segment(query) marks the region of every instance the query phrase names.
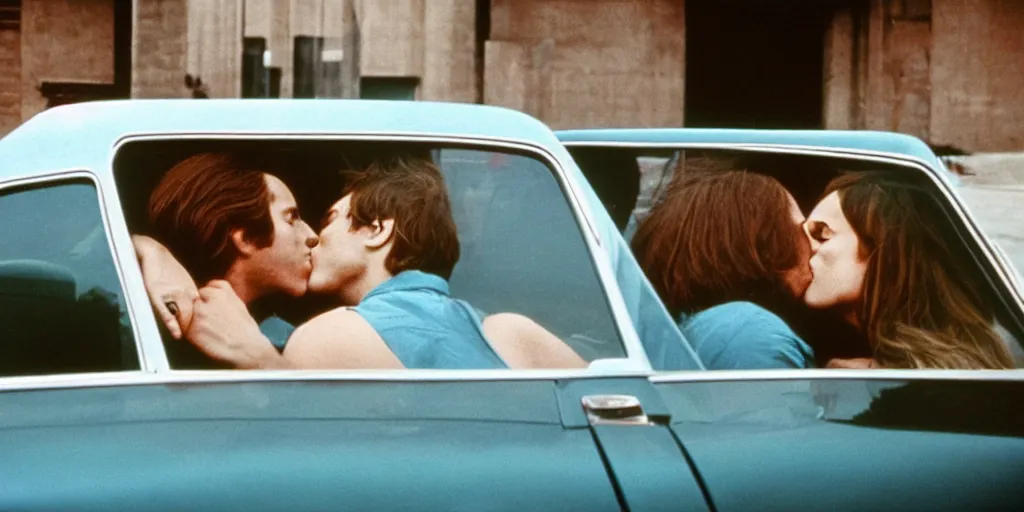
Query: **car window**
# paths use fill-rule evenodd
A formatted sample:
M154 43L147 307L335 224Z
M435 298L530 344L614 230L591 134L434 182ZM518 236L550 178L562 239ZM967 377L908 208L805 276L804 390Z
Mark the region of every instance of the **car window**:
M0 376L129 370L139 369L133 334L127 318L124 298L102 220L95 186L87 180L75 180L0 191L0 275Z
M303 141L259 142L206 140L183 142L153 141L128 143L119 152L113 164L129 231L149 234L162 241L170 241L172 254L190 253L187 269L203 258L203 249L166 228L152 225L147 205L167 173L193 156L230 155L233 163L279 176L292 192L302 216L316 231L325 225L327 211L340 199L348 178L397 154L431 159L443 173L459 244L459 254L448 283L452 297L466 302L481 318L500 313L514 313L528 318L565 342L585 361L627 356L605 291L576 214L553 169L544 162L529 155L481 147L412 143L349 141ZM285 321L272 333L264 332L281 348L289 343L291 330L351 299L344 285L330 284L312 288L305 294L276 294L256 306ZM206 368L203 354L177 356L178 347L192 347L164 340L173 367ZM320 243L311 268L335 268L331 262L345 253L336 250L346 242ZM318 282L333 282L318 272Z
M948 162L949 166L961 175L958 181L958 193L971 211L975 220L990 239L998 245L1018 274L1024 271L1024 213L1017 205L1024 196L1024 154L990 154L959 157L954 162Z
M625 203L617 194L631 186L638 191L624 235L661 298L705 366L710 369L803 368L816 366L878 363L900 368L1010 368L1024 364L1019 312L1002 285L990 286L993 269L969 236L966 226L938 188L917 170L858 159L717 149L603 148L570 148L588 179L605 186L602 201L609 210ZM989 172L984 180L961 179L960 188L979 224L1018 267L1023 256L1013 198L1024 192L1024 185L988 183L998 178ZM826 189L829 185L852 191L845 204ZM885 208L880 215L862 213L879 205ZM865 289L889 289L887 293L866 294ZM591 158L602 150L615 158ZM789 198L802 210L794 216ZM860 317L858 311L871 311L871 317ZM878 330L862 330L865 321ZM647 228L637 237L637 229L646 222ZM785 262L778 257L792 252Z
M540 323L566 341L586 360L624 356L603 289L581 232L566 197L550 169L538 160L525 156L477 150L443 149L439 153L439 162L446 176L463 254L451 278L452 294L463 297L488 313L511 311L522 313Z

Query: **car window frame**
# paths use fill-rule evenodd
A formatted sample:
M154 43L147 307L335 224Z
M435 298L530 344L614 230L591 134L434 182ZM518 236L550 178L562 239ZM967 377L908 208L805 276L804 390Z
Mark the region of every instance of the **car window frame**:
M971 239L963 241L975 256L980 256L984 274L995 288L1004 307L1009 313L1014 323L1012 331L1024 333L1024 294L1011 271L1004 263L993 243L969 213L969 208L956 191L956 186L946 171L936 167L937 160L933 162L907 155L881 151L788 144L713 142L587 141L574 140L562 142L567 149L577 147L602 147L644 150L718 150L776 154L800 155L855 159L905 167L925 174L952 210L958 222L962 223ZM976 249L982 249L978 255Z
M504 379L545 375L568 378L598 376L609 377L649 375L654 372L627 310L625 300L616 280L611 258L605 249L607 242L602 239L584 192L572 177L567 166L576 162L564 162L545 146L527 139L514 139L438 133L376 132L244 132L197 131L185 132L125 133L114 143L109 153L108 168L111 184L111 198L116 201L117 212L121 214L121 204L114 179L114 161L124 145L139 142L180 141L303 141L434 144L447 147L520 154L533 158L550 169L568 204L570 212L579 229L612 318L612 323L624 348L625 358L595 360L585 369L545 370L519 369L495 370L340 370L329 371L297 370L260 372L266 377L277 378L293 373L344 380L355 375L389 379L397 373L399 380L411 378L446 379L458 378L473 379L487 378ZM146 369L154 373L193 373L197 370L177 370L170 367L158 328L159 319L148 305L148 296L141 278L141 270L137 264L128 266L126 286L130 297L145 298L147 304L140 316L141 334L148 356ZM125 237L128 251L134 252L122 213L114 234ZM217 374L219 370L200 370L202 375Z
M139 328L140 324L125 277L125 267L118 256L115 231L111 225L107 202L104 196L104 187L100 176L91 170L84 168L71 168L39 173L28 176L19 176L0 180L0 200L12 193L19 193L14 189L29 189L34 190L85 182L92 186L96 197L95 205L99 211L104 237L118 282L118 290L124 302L125 312L131 332L139 365L139 369L97 372L64 373L53 375L41 375L0 377L0 390L6 389L5 384L25 383L29 385L36 381L53 379L70 381L104 379L112 377L118 379L147 373L146 354Z

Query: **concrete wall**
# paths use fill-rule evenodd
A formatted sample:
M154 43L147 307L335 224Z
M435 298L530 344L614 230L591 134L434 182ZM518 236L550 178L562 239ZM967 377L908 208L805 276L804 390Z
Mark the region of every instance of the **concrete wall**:
M188 4L188 39L186 70L194 76L199 76L207 86L210 98L235 98L241 96L241 67L243 28L242 24L243 0L191 0Z
M424 99L463 102L477 102L482 101L476 57L477 45L476 22L476 6L474 0L430 0L425 4L424 17L424 70L421 76L420 96Z
M22 107L21 102L21 37L20 30L0 30L0 83L0 136L4 135L16 127L22 122L21 111Z
M360 71L362 76L413 77L422 77L424 72L424 28L425 0L363 0L357 2L356 12L360 34ZM430 30L438 30L435 26Z
M917 136L935 145L952 145L968 151L1014 151L1024 149L1024 30L1024 2L1011 0L869 0L867 10L836 9L825 44L825 127L833 129L871 129L897 131Z
M824 125L830 129L864 129L898 131L929 140L931 121L931 5L927 0L869 0L866 11L848 7L835 9L825 42L825 86Z
M359 72L361 76L376 77L419 77L420 83L416 96L420 100L475 102L480 100L479 81L476 58L477 45L476 28L476 0L357 0L355 11L359 42Z
M22 73L21 108L22 119L27 119L45 108L46 100L37 88L44 81L61 81L113 83L114 74L113 23L114 0L23 0L21 27L21 69Z
M491 33L485 47L484 102L523 110L539 118L555 128L617 126L681 126L683 122L685 35L683 0L604 0L600 2L583 2L571 0L492 0Z
M133 13L134 21L132 48L132 73L131 96L135 98L166 98L189 97L189 91L184 84L188 46L188 37L187 0L136 0Z
M359 77L418 77L417 99L491 103L523 110L558 128L612 126L681 126L683 121L685 38L684 0L490 0L490 34L477 34L476 0L135 0L131 91L134 97L187 97L183 74L200 75L213 98L240 96L242 36L266 37L274 66L282 70L281 96L291 98L293 39L298 35L323 36L333 58L345 58L341 80L345 97L358 95ZM970 151L1010 151L1024 149L1024 12L1024 2L1013 0L864 0L836 8L824 44L824 123L827 128L895 130L915 135L935 144L951 144ZM0 30L0 134L43 109L46 100L37 89L42 81L113 82L113 0L23 0L21 30Z
M934 0L932 27L934 36L931 74L933 85L931 131L934 142L954 145L975 151L1024 151L1024 28L1024 3L1017 0Z

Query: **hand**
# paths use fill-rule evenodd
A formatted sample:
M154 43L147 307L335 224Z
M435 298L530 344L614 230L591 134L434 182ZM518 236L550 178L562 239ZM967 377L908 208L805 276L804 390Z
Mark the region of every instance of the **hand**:
M862 358L840 359L836 358L828 361L826 368L840 369L869 369L882 368L873 358Z
M193 304L198 297L197 287L191 276L166 247L150 237L135 235L132 238L137 253L145 286L153 308L174 339L180 339L189 328L193 314Z
M252 369L284 368L288 366L269 340L261 333L257 324L242 301L227 282L222 280L214 280L199 290L199 298L194 305L190 327L186 332L186 338L209 357L230 363L237 368Z

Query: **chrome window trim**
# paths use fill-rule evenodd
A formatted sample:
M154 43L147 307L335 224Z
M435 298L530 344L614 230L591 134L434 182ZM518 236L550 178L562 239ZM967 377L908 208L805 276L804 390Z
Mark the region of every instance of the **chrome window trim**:
M567 379L624 379L649 378L651 371L623 371L612 375L582 369L564 370L443 370L423 369L389 370L173 370L158 373L139 371L12 377L0 379L0 393L6 392L32 390L47 390L146 385L178 385L222 383L309 382L329 382L338 383L361 382L450 382L551 381Z
M1006 381L1024 381L1024 369L1000 370L950 370L928 369L766 369L764 370L728 370L665 372L653 375L648 379L655 384L663 384L697 382L734 381L850 380L903 380L907 381L926 380Z
M666 384L712 382L818 381L852 380L873 381L912 381L931 380L954 381L1024 381L1024 370L844 369L806 369L770 370L744 370L684 371L660 373L637 371L609 375L580 370L357 370L333 371L307 370L281 371L249 370L172 371L157 373L138 371L15 377L0 379L0 393L6 392L135 386L140 385L203 385L215 383L328 382L335 383L367 383L472 382L582 380L591 379L645 379L654 384Z
M24 176L7 179L0 179L0 198L13 188L45 186L49 184L58 186L74 180L87 180L93 186L104 232L104 239L118 278L119 289L125 304L125 313L128 318L139 364L140 370L127 370L120 372L113 372L120 374L146 370L149 356L139 332L139 323L125 277L125 268L115 246L115 232L111 224L104 189L100 175L88 169L71 168L50 171L42 173L36 173L29 177ZM7 378L0 376L0 382ZM120 202L117 209L120 211Z
M985 259L994 269L1017 309L1019 317L1024 316L1024 292L1017 286L1012 274L998 256L993 244L968 213L967 207L955 191L955 187L944 175L947 171L936 170L928 161L906 155L879 151L778 144L734 143L710 143L688 142L684 143L592 142L566 142L565 147L586 146L614 147L644 149L724 149L779 154L802 154L811 156L852 157L875 162L914 167L924 172L954 207L954 212L965 225L970 236L983 250ZM1021 330L1024 330L1024 318L1019 318Z
M444 134L389 132L292 132L285 133L267 132L168 132L164 133L126 133L114 144L109 157L109 168L112 181L114 159L124 145L134 142L169 140L258 140L408 142L480 146L481 150L500 148L529 154L550 167L568 199L571 211L580 230L603 292L626 356L617 360L626 362L626 368L607 371L604 375L617 377L623 371L653 371L628 312L624 299L616 281L614 269L582 193L561 160L547 148L533 141L494 137L456 136ZM157 326L158 319L146 303L144 318L146 346L157 352L151 371L159 372L176 371L170 369ZM129 290L136 299L143 298L149 300L141 278L141 271L137 265L130 271ZM130 252L134 254L129 233L122 217L120 226L124 231L116 233ZM510 370L514 372L531 372L536 370ZM339 371L339 378L343 378L344 372ZM116 184L113 193L117 198ZM403 373L411 370L398 370Z

